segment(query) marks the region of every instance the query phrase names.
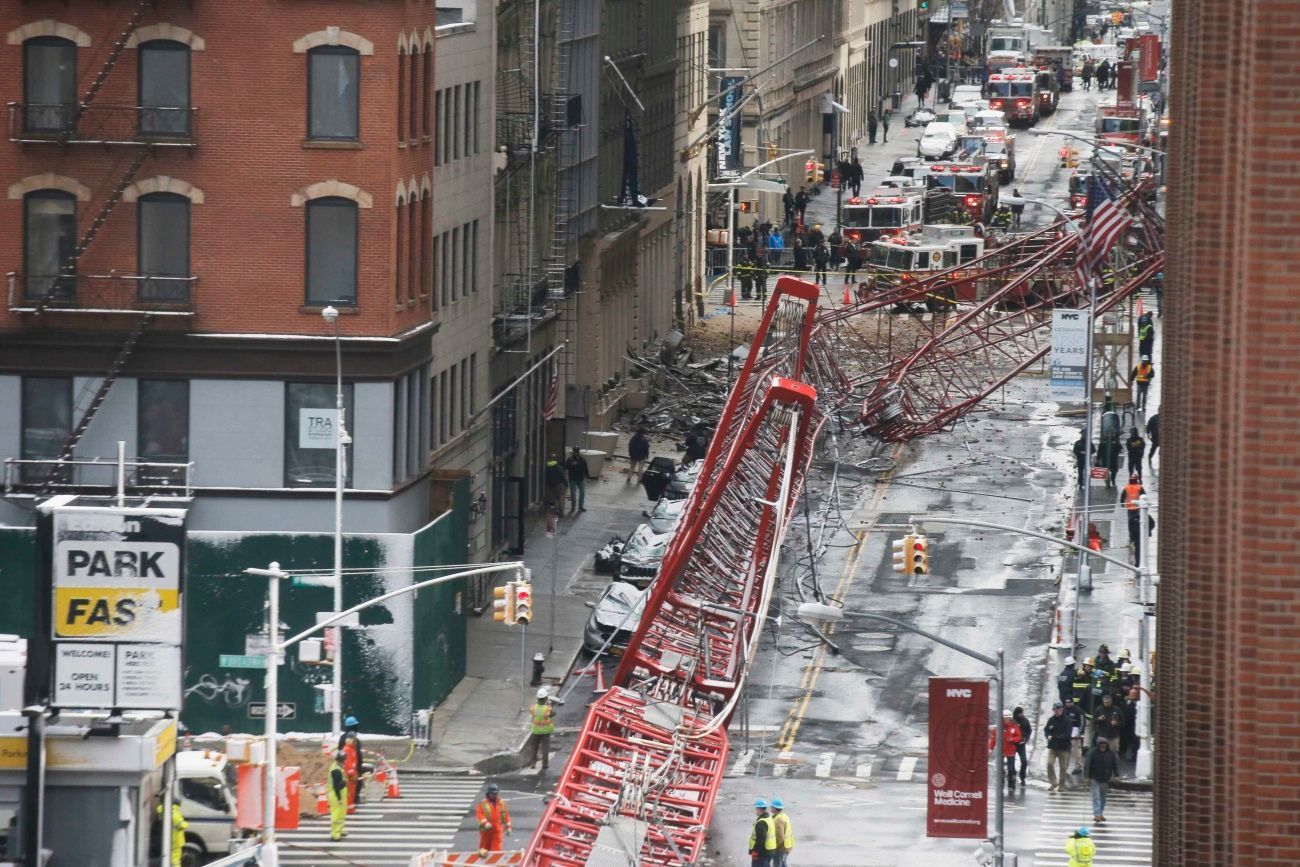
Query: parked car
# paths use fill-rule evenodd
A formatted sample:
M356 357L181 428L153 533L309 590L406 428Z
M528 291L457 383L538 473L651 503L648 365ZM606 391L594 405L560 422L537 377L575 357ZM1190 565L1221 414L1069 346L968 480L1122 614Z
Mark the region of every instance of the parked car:
M643 516L649 519L648 524L657 533L670 533L674 531L683 512L685 504L685 499L669 499L665 497L658 502L653 510L643 512Z
M957 136L956 131L950 123L936 121L929 124L918 142L917 149L918 156L932 160L946 159L955 151L957 144Z
M625 541L622 537L616 536L595 552L594 568L597 573L612 575L616 573Z
M932 122L936 119L936 114L931 108L925 107L919 107L905 117L904 123L906 127L922 127Z
M609 643L606 652L613 656L619 656L626 648L641 619L649 593L649 588L639 590L628 583L616 581L609 584L596 601L587 603L592 610L585 625L583 637L583 649L594 655Z
M641 587L647 586L657 573L664 557L671 533L655 533L649 524L642 524L630 535L621 555L615 579L629 582Z
M964 103L984 98L983 89L980 85L972 84L963 84L955 87L951 93L949 103L951 107L957 107Z
M958 136L964 135L968 131L967 114L963 108L940 111L936 120L950 124L954 129Z

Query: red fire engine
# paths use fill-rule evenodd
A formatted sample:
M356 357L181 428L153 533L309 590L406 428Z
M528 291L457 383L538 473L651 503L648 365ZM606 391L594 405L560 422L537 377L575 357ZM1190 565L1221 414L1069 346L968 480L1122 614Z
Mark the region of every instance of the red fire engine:
M868 243L885 236L919 230L923 223L924 188L919 187L881 188L864 197L852 197L845 202L842 208L841 224L845 238L861 243Z
M923 280L935 272L953 269L972 262L984 255L984 242L969 226L935 225L926 227L920 232L883 238L871 245L869 259L874 277L880 285L890 286ZM921 288L913 301L923 302L932 310L945 309L958 301L971 302L977 300L978 290L976 279L978 268L970 270L970 280L960 279L961 271L954 274L955 282L948 283L941 296L932 297Z
M973 221L988 223L996 208L1000 164L994 165L991 161L980 164L968 163L933 163L917 168L917 176L925 178L927 189L945 188L958 197L960 205Z
M1034 72L1028 69L1010 68L999 74L990 75L986 90L990 104L990 108L1003 111L1009 124L1022 123L1026 126L1034 125L1039 118L1039 102L1036 96L1036 86Z

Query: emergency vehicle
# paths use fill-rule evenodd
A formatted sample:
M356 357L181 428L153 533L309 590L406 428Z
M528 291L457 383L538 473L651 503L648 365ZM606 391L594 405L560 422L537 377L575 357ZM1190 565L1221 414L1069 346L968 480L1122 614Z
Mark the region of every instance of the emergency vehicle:
M1036 47L1034 51L1033 63L1034 67L1051 69L1053 64L1058 64L1063 74L1063 81L1060 85L1060 89L1067 92L1072 91L1075 72L1074 50L1071 46L1053 45Z
M1087 200L1087 185L1090 172L1076 170L1072 172L1069 181L1069 190L1068 195L1070 208L1076 210L1085 208Z
M927 225L919 232L882 238L871 245L868 260L878 285L889 287L924 279L932 273L967 265L984 254L984 240L976 235L973 227L950 225ZM924 301L930 310L945 309L958 301L976 301L978 268L971 268L969 280L962 279L959 271L955 281L948 283L942 296L932 297L919 292L913 301Z
M957 196L961 206L973 221L988 223L995 210L998 191L998 168L990 164L950 162L930 164L917 168L915 176L924 178L928 189L944 188Z
M1040 115L1049 115L1054 113L1057 109L1059 101L1060 85L1054 70L1042 66L1035 74L1035 97Z
M1020 121L1027 126L1033 125L1039 118L1039 110L1034 72L1028 69L1012 68L999 73L990 75L986 88L991 109L1003 111L1010 125Z
M1099 104L1095 128L1098 138L1104 143L1114 145L1145 145L1148 122L1145 110L1137 106L1122 107L1112 104Z
M872 242L884 236L919 231L923 224L924 186L890 188L882 187L864 197L852 197L842 205L841 225L844 237L860 243Z
M994 165L997 171L997 176L1000 183L1009 183L1015 178L1016 170L1015 136L1010 134L1004 129L985 129L978 132L985 140L985 157L989 163Z

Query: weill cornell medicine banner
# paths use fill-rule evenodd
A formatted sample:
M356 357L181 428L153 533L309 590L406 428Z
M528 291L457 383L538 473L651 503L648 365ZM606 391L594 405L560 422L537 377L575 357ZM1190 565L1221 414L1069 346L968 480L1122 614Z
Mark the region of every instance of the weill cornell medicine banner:
M929 682L929 773L927 783L927 836L933 837L982 839L987 837L987 823L989 700L989 682L985 679L971 679L932 677Z

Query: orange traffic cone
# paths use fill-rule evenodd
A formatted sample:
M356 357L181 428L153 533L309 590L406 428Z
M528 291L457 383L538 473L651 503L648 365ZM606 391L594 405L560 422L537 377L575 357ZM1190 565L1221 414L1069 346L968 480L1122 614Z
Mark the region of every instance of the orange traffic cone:
M386 797L392 799L401 799L400 789L397 772L393 769L387 783L387 788Z
M325 789L319 788L317 792L316 815L321 816L328 815L329 811L329 807Z
M1144 313L1144 307L1142 299L1138 298L1136 301L1136 315L1140 318Z
M724 302L725 306L732 307L736 306L735 294L734 289L728 289L726 293Z
M846 282L843 288L842 305L847 306L852 303L851 296L848 284Z
M605 684L604 669L602 665L597 664L595 667L595 682L593 690L596 693L603 693L608 690Z

